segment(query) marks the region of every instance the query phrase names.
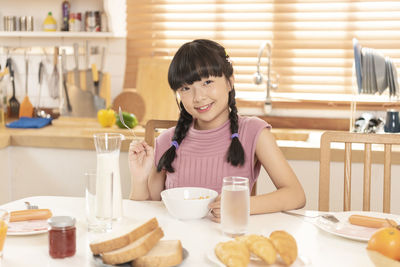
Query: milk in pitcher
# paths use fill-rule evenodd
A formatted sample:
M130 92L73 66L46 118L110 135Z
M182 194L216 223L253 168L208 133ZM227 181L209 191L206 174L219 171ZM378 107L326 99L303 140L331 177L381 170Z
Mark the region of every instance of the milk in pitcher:
M96 195L96 216L101 217L106 217L112 213L113 219L121 219L123 215L122 212L122 202L121 185L119 167L119 151L115 151L107 153L97 153L97 168L96 191L98 192ZM111 175L113 172L113 183L112 198L113 200L112 211L110 211L111 205L106 204L111 202Z

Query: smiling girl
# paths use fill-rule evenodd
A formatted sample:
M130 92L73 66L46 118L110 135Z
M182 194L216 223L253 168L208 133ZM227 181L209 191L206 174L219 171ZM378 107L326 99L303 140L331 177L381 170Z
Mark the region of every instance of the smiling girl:
M169 85L176 93L181 112L176 126L165 131L157 138L154 149L144 142L132 142L129 151L129 163L132 185L130 198L136 200L161 200L160 192L165 189L185 186L206 187L221 192L222 178L228 176L240 176L249 178L250 192L259 175L262 165L278 190L262 195L252 196L250 202L250 214L256 214L301 208L305 205L305 195L301 185L279 148L270 130L270 125L257 117L242 117L237 114L232 63L224 48L215 41L200 39L184 44L176 53L169 68L168 77ZM220 219L220 202L218 197L210 206L215 221Z

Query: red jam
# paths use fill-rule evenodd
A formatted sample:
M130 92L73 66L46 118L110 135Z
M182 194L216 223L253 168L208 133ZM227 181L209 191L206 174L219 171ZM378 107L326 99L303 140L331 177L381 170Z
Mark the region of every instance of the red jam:
M50 228L48 238L49 236L49 253L52 258L61 258L70 257L74 255L76 251L76 236L75 219L71 217L67 216L56 216L49 219Z

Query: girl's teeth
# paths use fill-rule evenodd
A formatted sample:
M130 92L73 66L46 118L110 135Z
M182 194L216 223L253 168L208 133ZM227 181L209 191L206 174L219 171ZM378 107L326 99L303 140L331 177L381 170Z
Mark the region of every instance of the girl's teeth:
M209 107L207 106L209 105L202 107L198 108L201 110L203 110Z

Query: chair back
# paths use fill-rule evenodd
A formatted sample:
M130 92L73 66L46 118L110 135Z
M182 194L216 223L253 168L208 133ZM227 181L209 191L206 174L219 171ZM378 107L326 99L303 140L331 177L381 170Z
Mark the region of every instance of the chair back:
M145 126L145 142L151 146L154 147L154 141L157 136L155 135L160 132L158 131L161 129L167 129L176 126L177 122L178 121L172 120L162 120L150 119L152 120L148 120Z
M331 143L344 143L344 183L343 206L343 210L347 211L351 210L351 175L352 153L352 143L359 143L364 144L364 150L363 161L364 165L363 182L363 211L370 211L371 174L372 152L371 148L372 144L377 144L383 146L383 163L384 167L383 180L383 212L390 213L391 165L391 159L392 145L400 145L400 136L395 134L379 134L365 133L337 132L329 131L322 134L320 146L320 165L319 188L319 211L329 211L330 168L331 156ZM381 155L382 151L377 153Z

